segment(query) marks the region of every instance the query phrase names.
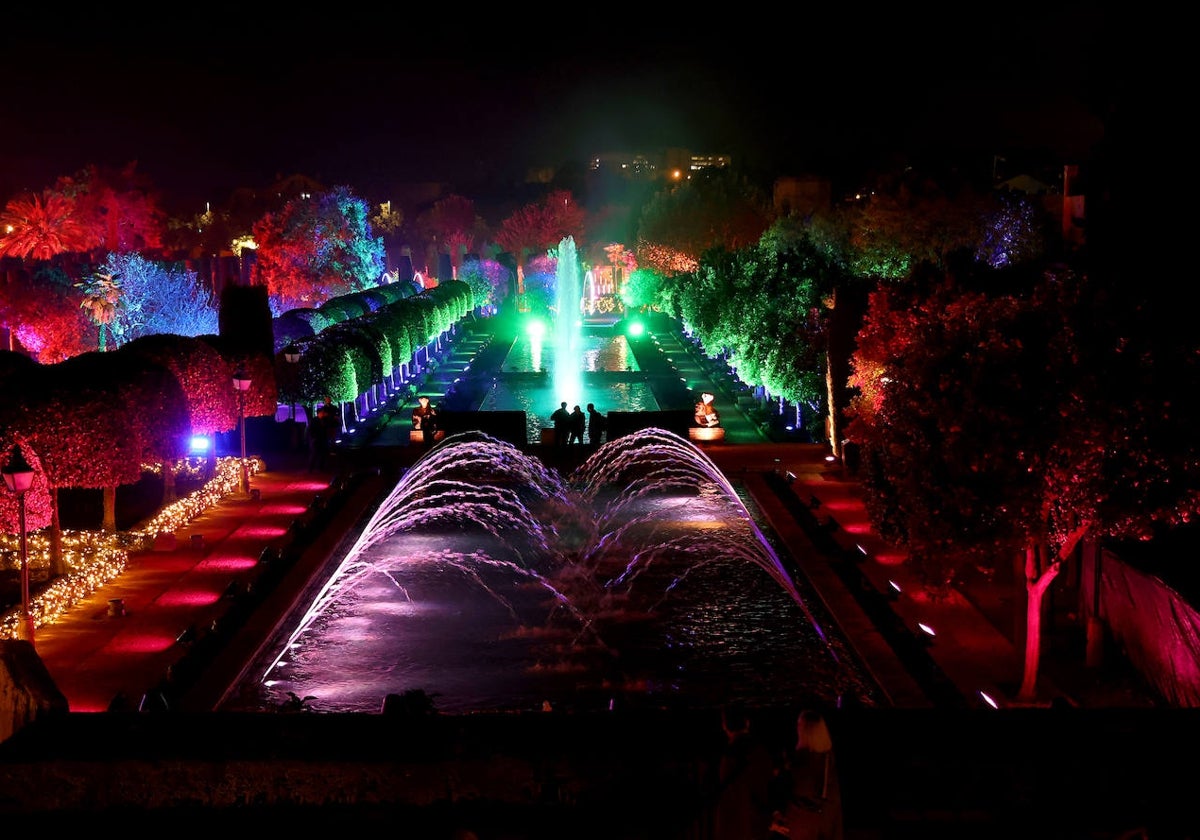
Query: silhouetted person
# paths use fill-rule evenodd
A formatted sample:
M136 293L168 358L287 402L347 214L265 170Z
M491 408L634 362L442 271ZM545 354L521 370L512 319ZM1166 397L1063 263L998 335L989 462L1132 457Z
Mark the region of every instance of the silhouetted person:
M436 409L431 405L429 397L423 395L418 397L418 405L414 409L412 415L413 430L422 431L422 438L424 443L427 447L435 444L438 422Z
M328 458L336 432L335 410L330 398L326 398L325 402L316 410L314 416L310 417L307 426L307 433L310 455L308 470L310 472L327 470Z
M713 794L712 840L737 840L767 838L772 815L771 793L776 771L775 758L752 729L752 724L745 708L738 703L722 711L722 724L726 742L718 763Z
M577 443L582 445L584 441L584 435L587 422L587 418L579 405L575 405L570 414L570 422L568 438L568 444L572 444Z
M606 417L596 409L593 403L587 404L587 411L588 423L587 427L589 443L594 446L598 446L601 442L602 437L607 425Z
M787 827L786 837L807 840L841 840L843 833L840 790L831 737L823 716L815 710L805 710L798 715L796 744L789 754L785 768L781 774L781 801L775 803L776 819Z
M553 424L554 430L554 444L557 446L565 446L569 440L571 419L570 413L567 409L567 401L562 401L559 408L553 412L550 418Z

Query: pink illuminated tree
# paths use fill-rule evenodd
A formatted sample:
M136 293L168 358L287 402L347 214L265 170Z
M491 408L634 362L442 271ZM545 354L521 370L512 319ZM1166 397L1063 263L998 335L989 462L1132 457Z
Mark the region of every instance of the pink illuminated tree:
M50 525L52 518L51 488L39 456L29 440L20 434L7 433L0 436L0 467L6 467L15 450L19 449L26 461L34 470L31 487L24 493L25 523L26 534L41 530ZM8 534L19 534L20 524L20 499L5 486L0 486L0 530Z
M52 263L38 263L32 271L18 270L9 273L6 281L0 281L0 322L8 326L15 341L12 349L19 347L43 364L51 364L96 348L98 338L97 329L80 306L79 292Z

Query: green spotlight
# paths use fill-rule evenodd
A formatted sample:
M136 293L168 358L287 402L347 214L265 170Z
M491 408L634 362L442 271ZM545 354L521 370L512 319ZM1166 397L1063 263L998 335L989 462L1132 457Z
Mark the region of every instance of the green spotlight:
M639 321L633 321L628 324L627 331L628 335L634 337L639 337L643 335L645 331L645 328L643 323Z
M526 334L531 338L541 338L545 336L546 330L546 325L541 319L535 318L531 318L527 320L525 328Z

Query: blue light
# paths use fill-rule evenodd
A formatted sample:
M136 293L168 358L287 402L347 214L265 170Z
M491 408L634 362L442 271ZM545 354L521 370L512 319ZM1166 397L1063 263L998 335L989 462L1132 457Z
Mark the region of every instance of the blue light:
M192 454L202 454L207 452L211 443L208 437L200 435L195 435L190 439L189 450Z

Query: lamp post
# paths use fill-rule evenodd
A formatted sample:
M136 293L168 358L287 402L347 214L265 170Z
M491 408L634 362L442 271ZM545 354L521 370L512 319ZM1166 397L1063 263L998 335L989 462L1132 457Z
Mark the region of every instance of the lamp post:
M296 372L295 367L299 362L301 355L299 348L293 343L289 343L283 350L283 355L285 360L289 366L289 389L290 411L291 420L295 422Z
M34 471L25 458L19 445L14 445L12 455L2 471L4 481L9 490L16 494L18 502L21 604L21 621L19 630L22 638L34 644L34 632L35 626L30 606L29 575L26 524L25 494L32 485Z
M303 439L296 424L296 403L299 390L298 386L299 380L298 366L301 356L301 352L299 348L294 342L290 342L282 351L287 370L287 394L289 402L291 426L290 431L291 438L290 443L292 450L298 450L302 448Z
M250 490L248 466L246 460L246 432L245 409L245 395L251 384L250 376L240 367L233 376L233 386L238 393L239 403L239 416L241 455L241 465L240 492L247 496Z

